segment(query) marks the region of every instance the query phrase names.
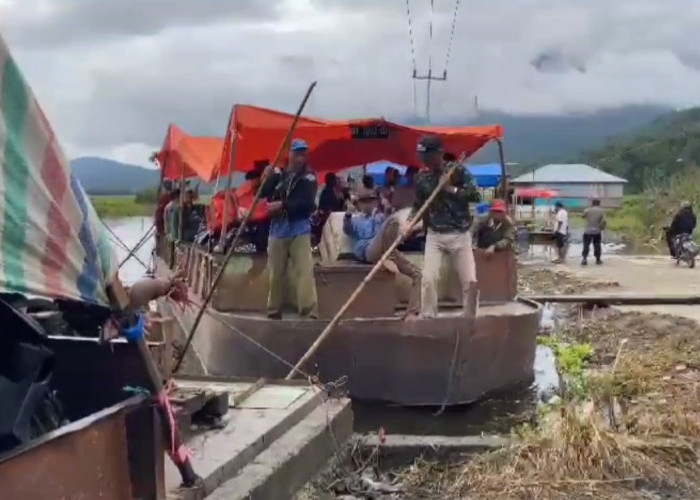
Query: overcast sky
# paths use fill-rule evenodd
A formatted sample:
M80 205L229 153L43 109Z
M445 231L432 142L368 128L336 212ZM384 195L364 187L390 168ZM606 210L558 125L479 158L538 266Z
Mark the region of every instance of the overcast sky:
M144 165L149 153L161 143L167 124L172 121L194 134L223 135L231 104L238 102L294 111L310 80L319 81L307 113L327 117L383 116L397 118L414 115L413 66L405 0L0 0L3 33L70 156L97 155ZM515 113L555 113L590 110L633 103L657 103L680 107L700 104L700 0L461 0L446 82L433 84L433 122L449 116L471 116L475 94L481 107ZM434 71L443 73L456 0L435 0L433 44L429 43L430 0L410 0L417 70L423 74L432 51ZM418 85L417 109L423 113L425 91L422 83Z

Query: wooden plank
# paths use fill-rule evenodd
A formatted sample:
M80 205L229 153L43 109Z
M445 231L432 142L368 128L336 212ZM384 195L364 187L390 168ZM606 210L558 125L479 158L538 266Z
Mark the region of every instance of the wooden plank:
M700 295L696 294L676 295L629 294L580 294L578 295L529 295L522 297L527 299L542 303L582 303L608 305L695 305L700 304Z

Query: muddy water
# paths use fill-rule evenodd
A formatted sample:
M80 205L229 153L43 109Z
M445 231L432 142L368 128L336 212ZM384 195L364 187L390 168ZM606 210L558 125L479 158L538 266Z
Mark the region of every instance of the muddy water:
M535 379L533 384L494 395L482 401L458 407L448 408L439 416L433 416L439 408L407 408L357 401L353 402L356 432L376 432L379 427L383 427L387 433L399 434L444 435L456 436L508 432L513 426L532 419L536 413L537 403L550 397L558 387L559 381L551 350L538 345L535 362ZM136 245L152 225L152 217L133 217L106 221L115 234L130 248ZM132 259L119 271L123 282L131 283L143 277L146 269L137 260ZM555 321L555 309L545 308L541 325L543 330L552 329ZM145 264L149 265L153 243L152 239L136 253ZM114 247L119 261L126 257L128 252L115 243Z

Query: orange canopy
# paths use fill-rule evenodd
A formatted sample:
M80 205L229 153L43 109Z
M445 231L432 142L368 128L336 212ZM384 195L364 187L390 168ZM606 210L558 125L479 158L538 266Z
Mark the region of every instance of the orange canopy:
M344 121L333 121L314 118L301 117L292 138L303 138L309 145L309 165L318 172L335 171L380 160L409 165L416 162L416 145L420 137L426 134L435 134L441 137L446 151L459 155L465 151L469 157L490 141L503 138L502 126L464 127L409 127L390 122L382 118ZM233 167L233 171L250 171L256 161L265 160L272 161L293 120L293 115L248 105L235 105L232 110L220 160L221 175L228 174L231 161L230 146L234 131L238 133Z
M172 124L168 128L161 150L157 155L165 179L180 179L183 174L184 167L184 178L198 177L205 182L211 182L217 175L219 161L222 153L223 142L220 138L212 137L199 137L188 135L178 127Z

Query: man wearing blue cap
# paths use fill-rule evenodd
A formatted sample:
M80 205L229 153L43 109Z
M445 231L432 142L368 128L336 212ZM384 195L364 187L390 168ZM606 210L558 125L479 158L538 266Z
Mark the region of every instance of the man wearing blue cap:
M306 142L300 139L294 139L291 144L289 158L289 166L283 170L275 167L265 184L262 195L269 199L268 210L271 217L270 234L268 248L269 291L267 308L270 319L281 319L286 290L295 291L298 313L303 317L317 317L317 297L314 278L311 242L311 216L316 209L317 177L307 164L308 146ZM291 283L286 283L289 265L293 271Z

